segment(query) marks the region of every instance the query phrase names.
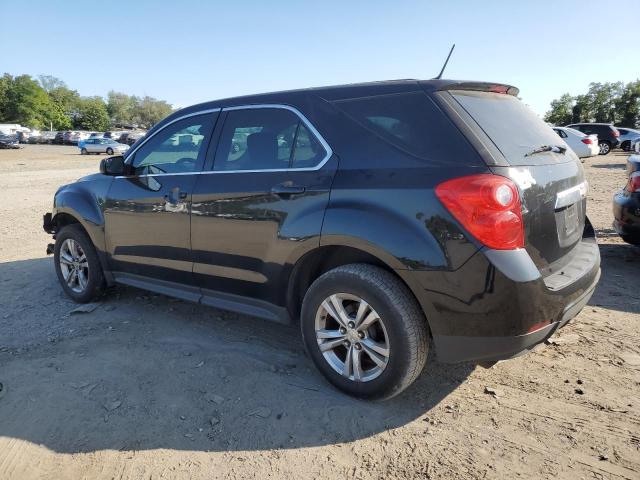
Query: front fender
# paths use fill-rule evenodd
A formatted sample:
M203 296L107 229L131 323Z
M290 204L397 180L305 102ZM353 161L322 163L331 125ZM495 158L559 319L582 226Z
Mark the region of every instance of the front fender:
M55 195L51 223L56 226L61 215L66 214L72 216L84 227L97 250L104 252L105 248L103 206L112 178L100 175L85 181L81 180L75 183L61 187Z

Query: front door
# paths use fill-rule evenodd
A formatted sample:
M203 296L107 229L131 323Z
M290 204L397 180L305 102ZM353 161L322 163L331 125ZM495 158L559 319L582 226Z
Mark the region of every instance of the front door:
M109 190L105 203L105 235L110 267L116 279L131 284L152 279L167 286L193 286L190 234L190 221L191 199L197 175L201 170L217 113L207 113L187 117L168 124L150 137L127 158L127 163L130 167L131 175L115 178ZM197 297L197 293L194 287L192 296Z
M208 294L219 298L222 292L226 301L233 301L229 294L247 297L277 305L284 306L286 277L293 261L318 245L324 212L328 202L331 183L337 166L337 159L331 156L331 150L307 120L293 109L272 107L266 108L249 107L225 111L212 169L199 176L193 195L192 234L194 277L203 290L205 304Z

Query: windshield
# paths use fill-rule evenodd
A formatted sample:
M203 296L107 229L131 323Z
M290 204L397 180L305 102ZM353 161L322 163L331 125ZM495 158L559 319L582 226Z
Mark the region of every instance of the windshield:
M544 146L564 146L562 139L558 137L557 133L522 102L512 95L474 91L451 90L451 93L455 99L469 114L489 137L511 165L528 165L571 160L571 156L551 151L536 156L526 155Z

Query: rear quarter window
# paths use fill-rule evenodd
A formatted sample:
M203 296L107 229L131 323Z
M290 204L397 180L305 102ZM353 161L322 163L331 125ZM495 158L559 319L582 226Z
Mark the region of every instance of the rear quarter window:
M452 96L475 121L502 153L511 165L529 165L543 163L553 158L554 154L527 156L530 152L543 146L552 145L558 145L558 135L548 125L523 103L514 96L505 94L473 91L451 90ZM556 159L561 161L561 155Z
M409 92L333 101L334 105L355 121L388 143L418 158L429 160L445 160L462 161L470 156L477 159L477 154L457 128L430 98L424 92Z

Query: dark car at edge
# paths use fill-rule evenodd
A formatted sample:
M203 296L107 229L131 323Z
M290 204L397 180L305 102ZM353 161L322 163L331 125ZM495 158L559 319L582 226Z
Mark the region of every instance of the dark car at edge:
M123 156L103 159L99 172L57 190L52 211L44 216L44 228L56 238L49 247L62 288L74 301L88 302L112 284L124 284L236 312L299 325L305 347L321 373L336 387L361 398L389 398L406 389L423 370L430 347L442 362L491 362L516 356L541 343L576 315L590 299L600 276L600 256L593 229L585 215L587 184L580 160L552 130L518 100L516 87L482 82L398 80L254 95L200 104L180 110L157 124Z
M631 155L628 159L626 168L628 180L626 185L613 196L613 214L614 216L613 227L625 242L635 245L640 245L640 155Z

